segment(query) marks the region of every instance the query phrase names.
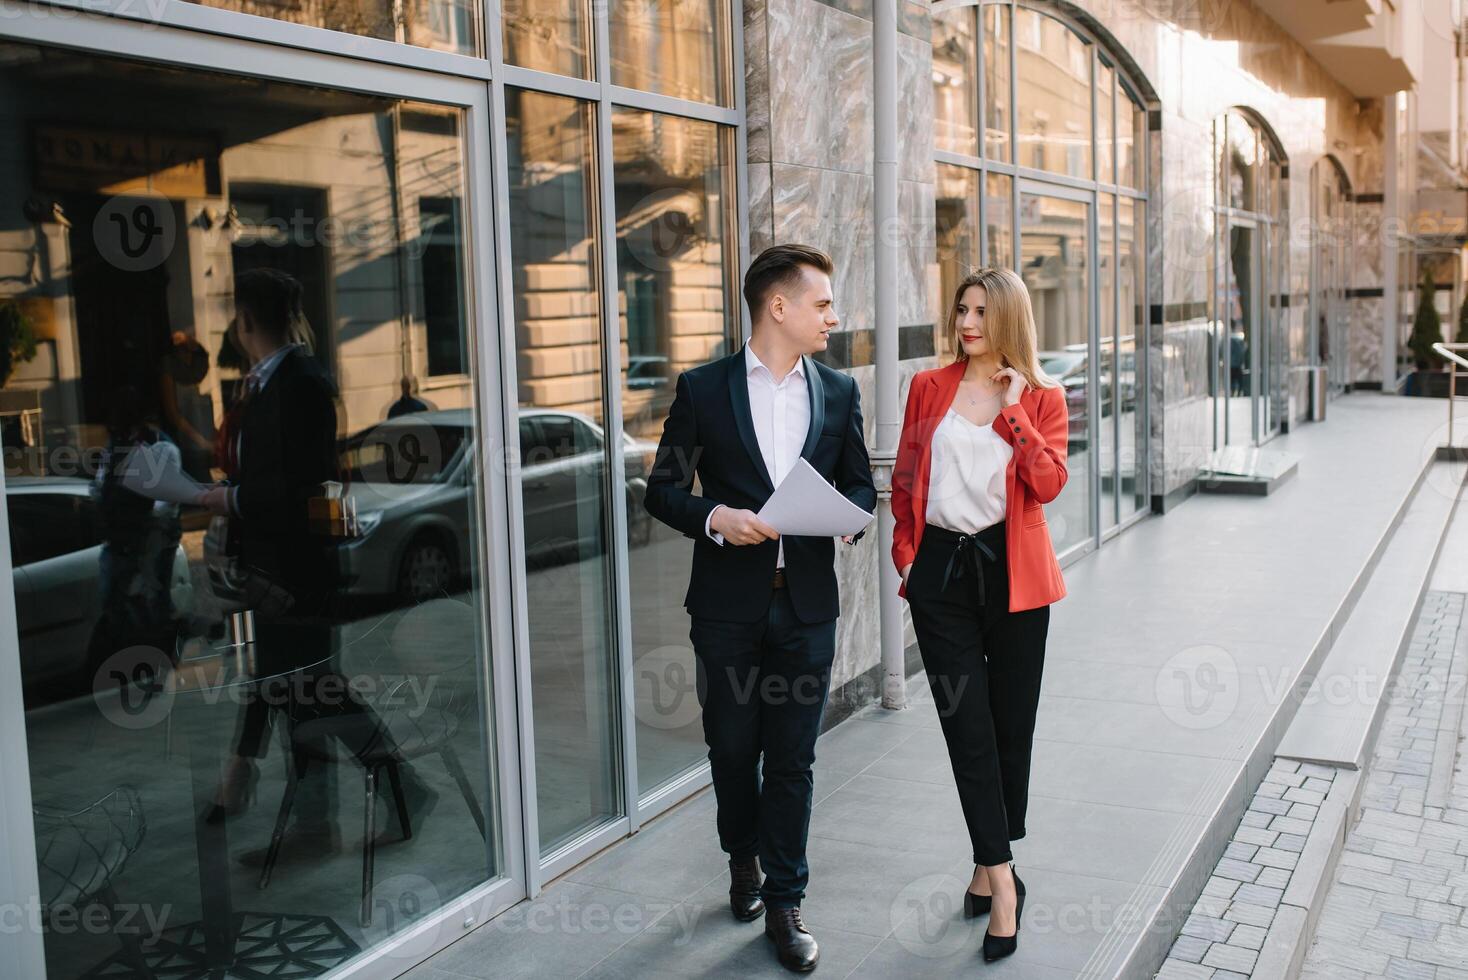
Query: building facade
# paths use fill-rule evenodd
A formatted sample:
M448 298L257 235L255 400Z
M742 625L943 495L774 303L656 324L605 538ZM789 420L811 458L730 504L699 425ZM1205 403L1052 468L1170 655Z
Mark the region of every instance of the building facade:
M804 241L832 254L839 329L822 359L859 380L871 445L880 450L912 374L951 358L946 321L956 282L974 265L1014 267L1031 289L1045 368L1063 383L1070 412L1069 483L1047 515L1063 564L1079 561L1139 520L1159 519L1237 456L1323 414L1329 397L1351 389L1401 390L1413 368L1405 343L1421 295L1452 325L1464 296L1463 81L1459 0L1135 0L897 3L891 19L872 0L327 2L0 0L0 332L0 429L7 508L0 550L0 732L18 750L0 758L7 838L0 887L19 924L0 938L13 976L83 977L101 969L293 963L302 975L395 976L709 783L683 595L692 546L641 509L651 459L678 372L738 349L749 330L738 287L750 256L773 242ZM170 501L166 487L224 477L251 367L233 337L235 277L261 267L287 272L302 285L293 338L334 383L340 478L318 501L333 566L324 614L282 654L218 518ZM875 698L912 635L892 614L890 561L876 533L837 555L844 599L828 724ZM896 141L876 140L877 119L895 111ZM878 206L895 168L893 213Z

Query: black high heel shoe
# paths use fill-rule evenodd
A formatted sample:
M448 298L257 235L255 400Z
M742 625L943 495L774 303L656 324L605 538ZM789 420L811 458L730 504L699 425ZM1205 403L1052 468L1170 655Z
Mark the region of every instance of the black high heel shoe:
M1008 937L994 936L986 930L983 941L983 957L986 962L992 962L1013 954L1017 949L1017 936L1020 926L1026 892L1025 885L1014 870L1012 862L1010 868L1014 879L1016 892L1015 933Z
M987 914L991 911L992 895L981 895L965 890L964 897L964 919L970 919Z

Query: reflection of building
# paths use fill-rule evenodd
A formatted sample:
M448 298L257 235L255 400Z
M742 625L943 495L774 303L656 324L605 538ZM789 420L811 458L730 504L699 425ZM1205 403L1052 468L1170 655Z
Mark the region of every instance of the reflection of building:
M322 854L263 894L281 907L307 901L381 971L406 967L460 934L444 923L483 923L708 783L682 602L691 541L637 515L649 458L681 371L737 349L745 333L738 284L750 254L775 241L803 241L833 254L839 329L822 360L858 379L872 441L904 393L877 388L878 350L906 376L946 359L945 313L967 269L989 263L1019 269L1032 292L1043 362L1066 389L1071 482L1046 512L1066 564L1192 493L1214 444L1257 444L1309 418L1310 372L1325 369L1331 391L1397 386L1414 282L1432 265L1445 313L1460 302L1464 137L1450 0L1257 0L1223 4L948 4L898 3L895 90L874 93L871 6L800 0L615 3L517 0L486 8L460 0L165 3L164 23L80 14L64 34L44 0L0 22L0 298L17 300L40 344L0 393L6 474L83 475L113 416L167 412L161 366L177 332L202 344L209 364L196 391L175 390L217 427L240 393L225 337L238 272L269 264L300 279L318 357L341 388L342 434L359 435L384 418L410 375L423 402L450 412L400 423L411 439L358 441L356 483L368 533L350 547L367 580L432 604L356 594L338 633L344 649L397 659L392 670L454 681L466 779L491 818L480 836L447 768L425 767L446 797L416 837L378 855L402 893L380 896L401 915L379 933L358 930L360 854ZM150 810L177 816L117 876L193 920L203 879L189 813L191 776L161 762L156 730L114 731L74 753L90 723L59 698L26 714L27 756L0 776L7 798L66 799L129 778ZM77 645L105 546L82 486L70 485L37 550L31 521L12 517L18 639L0 632L0 652ZM872 699L881 677L876 533L840 557L844 607L830 720ZM81 976L115 952L113 936L6 935L55 978ZM287 761L273 746L259 778L263 800L231 833L242 850L269 836ZM879 319L876 254L896 237L895 321ZM180 553L207 601L204 531L191 523ZM878 161L896 165L895 213L878 236L877 193ZM874 151L874 98L894 99L899 137ZM431 938L400 962L381 949L418 923ZM354 839L363 813L342 794L334 816ZM200 643L191 651L216 669L228 656ZM23 712L22 692L9 691L0 711ZM257 893L254 877L237 871L223 878ZM1408 217L1409 235L1381 233Z
M218 364L230 316L232 275L245 269L268 265L291 272L302 282L317 353L339 382L346 426L357 428L383 418L404 374L416 375L442 408L469 403L468 368L459 334L464 282L457 264L463 173L455 117L425 106L402 110L368 98L339 97L324 111L188 81L190 97L211 123L191 130L129 119L132 96L90 95L89 122L77 121L83 83L51 55L7 70L7 85L28 97L10 120L11 168L23 167L27 150L35 170L13 170L12 183L40 220L12 227L9 249L32 279L24 293L50 308L49 338L13 384L39 392L48 448L104 446L107 404L121 388L132 388L153 413L161 411L158 376L173 331L196 338ZM200 385L219 423L233 397L238 369L213 370ZM167 83L151 86L149 98L178 99L177 90Z

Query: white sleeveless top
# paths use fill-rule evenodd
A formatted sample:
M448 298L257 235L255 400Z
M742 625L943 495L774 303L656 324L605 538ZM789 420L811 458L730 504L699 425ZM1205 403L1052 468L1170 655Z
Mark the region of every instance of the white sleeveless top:
M977 425L950 408L933 434L926 516L928 522L956 532L972 534L1004 519L1006 510L1006 471L1014 450L991 424Z

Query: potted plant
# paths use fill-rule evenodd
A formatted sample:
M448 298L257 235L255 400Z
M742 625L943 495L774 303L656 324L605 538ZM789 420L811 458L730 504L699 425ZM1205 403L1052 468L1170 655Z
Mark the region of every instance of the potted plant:
M1446 395L1447 387L1443 359L1431 346L1444 340L1441 319L1436 309L1434 300L1436 288L1432 273L1429 269L1423 276L1418 292L1418 302L1408 346L1416 370L1408 380L1405 394L1442 397Z
M32 320L22 309L20 303L13 298L0 303L0 388L8 383L18 364L29 362L36 356L38 337Z

